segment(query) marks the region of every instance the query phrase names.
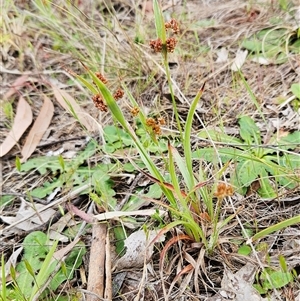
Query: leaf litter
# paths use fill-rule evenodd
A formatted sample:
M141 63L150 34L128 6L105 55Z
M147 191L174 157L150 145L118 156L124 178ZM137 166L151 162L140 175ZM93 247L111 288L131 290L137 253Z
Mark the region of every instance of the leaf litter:
M230 65L226 67L227 61L240 60L236 64L245 75L254 93L257 97L268 121L272 122L276 129L276 134L284 133L293 135L299 128L299 110L295 109L293 99L279 104L281 96L285 101L291 97L290 88L297 92L293 85L299 81L299 69L292 55L290 61L278 66L270 65L270 58L263 56L261 50L257 55L257 61L253 62L244 56L245 50L240 56L235 43L239 37L247 38L270 25L268 20L272 10L262 6L256 5L247 10L243 1L226 1L217 6L203 4L200 11L198 1L188 1L185 8L192 23L192 36L188 36L190 30L189 25L185 23L187 38L194 42L195 35L201 39L201 45L210 51L212 57L203 59L200 55L195 55L194 59L183 61L179 60L179 67L171 74L181 90L186 92L187 98L191 99L199 86L199 80L207 80L207 91L200 109L201 116L212 129L222 121L224 131L230 136L237 129L236 115L242 112L250 115L257 122L257 114L251 114L255 109L248 96L247 91L231 89L232 85L230 71ZM234 243L223 244L226 256L221 258L222 262L228 258L232 259L231 265L232 271L218 267L217 276L223 278L222 283L216 281L216 287L210 290L205 284L210 282L200 279L199 287L194 289L202 293L198 295L193 294L192 279L189 283L191 290L187 289L182 293L183 297L193 300L204 300L218 290L224 300L241 300L246 291L251 295L245 297L251 300L257 300L257 293L252 289L253 279L253 269L257 272L256 268L246 264L248 258L241 258L234 260L236 248ZM239 196L234 199L236 208L241 207L245 208L245 214L241 216L243 223L248 225L253 219L257 225L268 226L271 220L276 221L290 217L293 212L299 212L297 201L290 202L299 192L296 187L292 190L282 190L278 198L270 200L263 199L253 193L251 197L243 198ZM65 110L78 117L83 125L92 131L93 127L90 117L85 117L92 112L90 108L83 110L82 106L78 107L75 98L61 89L58 97L56 93L56 100L62 104ZM55 107L52 123L52 132L49 137L53 137L61 144L57 137L69 136L72 131L68 132L69 124L74 124L74 120L69 114L67 118L64 111ZM24 194L27 189L27 183L33 182L35 178L26 182L15 173L11 176L7 176L12 172L11 167L12 158L5 156L10 159L10 165L5 162L3 166L4 170L5 189L15 188ZM271 245L279 246L277 252L284 251L286 260L291 263L291 268L299 266L297 254L293 257L292 250L298 249L298 241L294 238L294 248L289 249L286 242L281 250L279 240L286 241L285 237L277 233L272 235L273 241ZM129 15L137 13L128 1L124 1L118 6L124 8L116 11L116 18L126 24ZM174 5L170 2L165 0L164 5L166 14L174 13L180 15L183 9L180 4ZM213 278L213 269L214 263L208 264L211 258L203 256L201 264L208 276ZM110 212L106 218L104 212L98 215L99 220L107 220L108 217L114 220L125 217L127 213L119 212ZM151 275L148 279L157 280L156 273L155 253L147 268ZM141 99L154 99L153 88L149 87L144 90ZM133 288L138 289L143 274L135 273L136 281ZM235 237L240 237L240 233L237 229L223 233ZM181 46L187 59L189 50L188 43ZM145 293L144 299L157 300L151 293ZM13 83L16 77L4 75L9 83ZM279 266L274 253L272 260L272 266ZM265 124L260 124L261 135L265 135ZM63 195L56 195L54 199L53 207L57 212L56 199ZM78 123L73 129L77 133L82 133ZM144 101L149 110L153 109L152 103ZM177 285L173 293L174 300L180 300L176 293ZM166 101L162 110L168 113L168 105ZM27 81L25 76L20 82L20 92L22 85ZM300 293L294 290L295 299L300 298ZM188 108L182 108L180 113L184 115ZM244 285L241 289L232 283ZM9 94L16 93L14 86ZM161 294L161 288L156 287L158 294ZM152 214L156 211L152 209L146 213ZM171 260L174 255L171 250L169 254ZM120 287L120 292L126 292L125 288ZM228 51L218 52L220 47ZM119 36L124 40L124 35L118 32ZM54 151L50 146L44 150ZM195 120L195 129L200 128ZM215 118L214 112L218 112L218 118ZM45 175L51 177L45 168ZM149 287L155 287L150 280ZM210 64L216 60L217 66ZM62 78L59 82L65 82L66 78ZM13 209L15 214L19 214L17 209ZM177 248L177 253L181 254L181 249ZM117 30L122 31L120 23ZM50 66L59 69L59 65ZM15 205L21 200L14 200ZM22 133L18 140L24 138ZM243 277L249 276L247 282ZM298 140L295 133L295 144ZM294 152L300 152L298 147ZM297 238L297 232L292 235ZM16 187L15 182L21 183ZM263 66L264 61L269 64ZM146 4L145 11L149 9ZM34 116L39 115L34 111ZM291 22L289 18L285 22ZM270 252L274 252L271 246ZM39 145L36 150L40 151ZM281 290L282 295L286 292ZM134 214L138 214L138 209Z

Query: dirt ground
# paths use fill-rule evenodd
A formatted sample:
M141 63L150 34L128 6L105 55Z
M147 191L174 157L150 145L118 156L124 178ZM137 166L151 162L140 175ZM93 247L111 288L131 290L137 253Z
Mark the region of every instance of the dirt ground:
M239 254L240 242L244 242L241 224L253 233L293 217L300 216L300 182L292 188L279 187L276 198L263 198L258 192L260 188L257 178L248 188L246 194L234 193L230 203L227 199L221 207L221 221L233 214L237 216L220 233L218 247L208 255L201 244L188 240L179 240L168 248L164 266L160 266L160 254L168 240L185 233L180 226L166 234L166 241L155 245L154 252L148 262L137 263L122 269L113 266L118 258L115 249L117 238L112 234L117 222L112 220L102 229L92 228L81 212L100 214L92 205L92 196L84 193L70 197L70 186L49 188L44 196L29 198L29 192L59 177L61 166L43 172L38 166L20 172L20 164L34 158L60 154L66 160L72 159L79 152L84 150L90 137L103 144L103 127L114 123L109 112L100 112L94 106L91 93L77 80L76 75L86 74L83 64L95 72L102 72L108 80L108 87L114 91L124 82L137 101L149 115L162 117L168 122L162 129L164 137L173 137L178 130L166 76L161 67L161 55L151 52L149 41L156 38L152 1L77 1L61 1L9 1L3 4L2 16L1 109L0 137L1 147L0 180L1 185L0 214L0 250L7 261L29 233L39 229L45 233L68 212L73 216L65 226L84 220L86 228L81 238L87 249L82 266L66 286L59 286L58 291L68 292L74 289L91 299L87 291L98 283L89 279L91 253L99 251L98 256L106 255L113 269L105 267L106 275L101 285L103 290L102 300L221 300L287 300L300 301L300 223L268 235L252 246L265 246L248 256ZM179 116L186 120L191 101L205 82L205 91L197 107L193 128L192 148L209 147L210 141L195 138L204 126L211 130L219 128L228 135L239 138L238 116L249 115L260 130L263 145L269 145L273 134L286 135L300 131L299 104L291 92L291 85L300 82L300 55L289 46L299 39L300 10L298 2L269 0L259 1L219 0L187 1L161 1L165 19L176 18L181 26L176 50L168 56ZM129 200L129 195L148 192L150 181L142 173L125 171L120 168L113 170L110 174L118 210ZM254 61L255 51L247 50L247 59L242 60L240 71L234 71L233 65L237 56L243 56L246 41L265 29L286 30L282 39L274 40L281 45L267 60ZM283 256L289 271L294 270L294 278L284 286L261 295L253 291L252 284L258 280L253 278L264 268L280 269L279 255ZM52 219L23 228L16 228L14 223L26 217L19 208L25 202L51 208ZM135 153L106 153L101 149L83 161L91 166L101 163L110 164L116 160L126 164L129 156L135 157ZM127 230L129 234L145 225L150 229L159 225L146 216L134 227ZM133 123L128 109L130 101L126 97L118 103L131 124ZM42 131L40 140L34 140L29 134L43 107L44 111L35 130L35 137ZM91 246L97 232L104 247L93 252ZM160 198L153 203L148 203L139 209L144 210L160 208ZM66 100L72 104L78 104L77 116L82 126L66 104ZM300 136L297 145L288 151L294 155L300 155ZM212 173L211 165L198 160L194 163L195 171L202 163ZM6 139L11 128L16 130L13 142ZM83 178L77 178L73 188L78 188ZM291 170L295 175L299 179L299 170ZM165 216L166 222L171 222L170 216ZM265 36L259 43L267 43ZM21 261L22 256L17 256L16 262ZM81 300L76 297L63 300Z

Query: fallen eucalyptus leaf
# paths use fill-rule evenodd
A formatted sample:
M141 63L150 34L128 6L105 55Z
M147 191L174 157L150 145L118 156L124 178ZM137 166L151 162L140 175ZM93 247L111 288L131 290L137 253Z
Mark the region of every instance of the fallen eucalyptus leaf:
M54 111L54 107L52 102L51 101L48 97L44 95L44 103L39 114L32 127L26 139L25 145L23 147L21 153L23 157L21 160L22 163L27 161L27 160L34 151L48 128L52 119Z
M19 140L22 136L31 123L32 121L32 111L30 106L27 102L23 97L20 97L19 100L17 107L17 111L15 117L11 131L8 134L3 142L0 146L0 157L1 157L8 153Z

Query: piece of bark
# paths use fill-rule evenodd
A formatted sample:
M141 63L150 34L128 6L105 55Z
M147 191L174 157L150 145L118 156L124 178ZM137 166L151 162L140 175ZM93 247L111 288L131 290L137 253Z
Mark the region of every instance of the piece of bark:
M104 294L105 278L105 271L106 243L107 223L101 223L99 224L94 224L92 234L92 241L90 253L87 291L92 294L88 294L86 300L89 301L97 301L101 300L97 296L103 298Z

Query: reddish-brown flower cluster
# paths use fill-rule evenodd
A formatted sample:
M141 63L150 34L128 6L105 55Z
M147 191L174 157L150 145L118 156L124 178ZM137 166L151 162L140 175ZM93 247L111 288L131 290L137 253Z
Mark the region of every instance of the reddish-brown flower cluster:
M99 94L97 94L93 96L92 99L94 103L94 104L99 110L103 112L107 112L108 110L107 106L104 101L101 95Z
M160 38L156 39L158 40L151 40L149 44L152 50L157 53L161 52L163 50L163 46L162 42ZM169 20L171 21L165 23L165 27L166 29L170 29L172 30L174 34L178 34L180 31L178 22L174 19ZM174 37L170 37L168 38L167 38L165 47L166 47L167 52L174 52L177 42L176 38Z
M114 94L113 96L116 101L120 99L124 96L124 91L122 89L118 88Z
M165 23L165 28L168 29L172 29L172 30L174 34L178 34L180 32L179 25L177 21L178 20L172 19L170 21Z
M158 53L162 51L163 46L162 42L160 38L156 39L158 40L151 40L149 44L152 50L156 53ZM177 42L176 38L175 37L171 37L166 40L166 46L167 52L174 52Z
M161 52L163 47L162 42L160 38L156 39L158 40L151 40L149 44L152 50L156 53L157 53Z
M167 52L173 53L175 49L177 42L176 38L172 37L170 39L169 37L166 41Z
M154 118L150 117L146 119L146 124L149 128L150 126L152 130L156 135L161 135L161 128L160 126L164 124L165 124L165 120L162 118L158 118L156 121Z
M234 191L232 187L232 186L229 185L224 183L219 183L217 187L217 191L213 195L219 199L222 199L227 196L232 196Z
M133 117L135 117L139 114L140 110L138 107L133 107L130 112Z
M166 123L165 119L163 117L159 117L157 120L160 125L165 125Z
M108 82L108 81L101 73L97 72L95 72L95 74L99 80L100 80L104 83L102 84L107 84Z

